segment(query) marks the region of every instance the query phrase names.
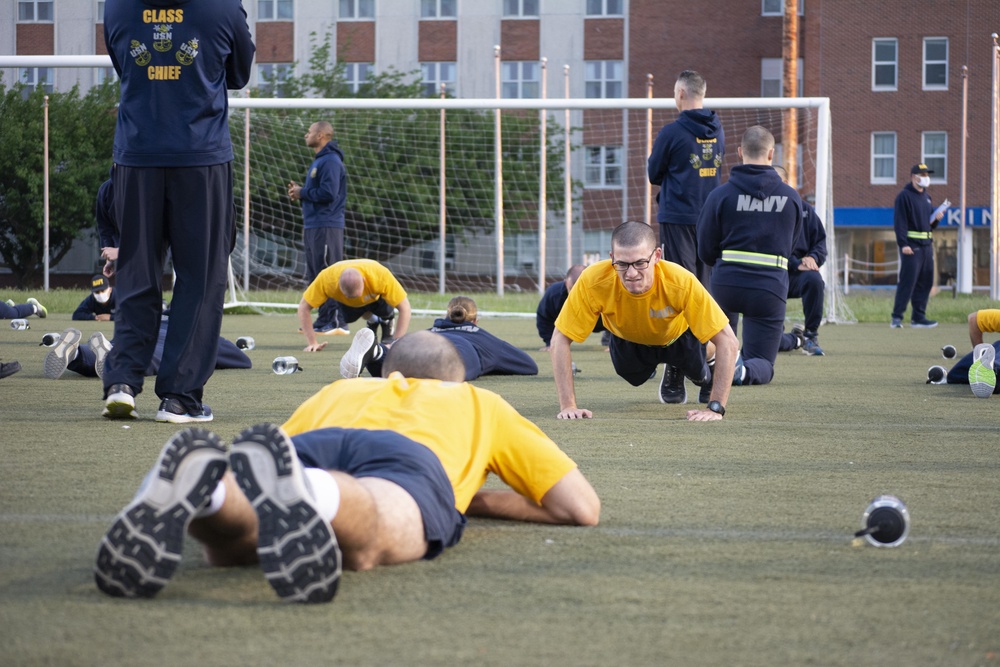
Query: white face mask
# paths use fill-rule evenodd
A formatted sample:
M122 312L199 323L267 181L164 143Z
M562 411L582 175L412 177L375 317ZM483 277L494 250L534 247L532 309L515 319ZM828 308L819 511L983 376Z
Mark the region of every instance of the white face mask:
M106 303L109 301L111 294L111 289L100 292L94 293L94 296L97 301L102 304Z
M923 188L927 188L930 184L930 176L918 176L917 183L919 187Z

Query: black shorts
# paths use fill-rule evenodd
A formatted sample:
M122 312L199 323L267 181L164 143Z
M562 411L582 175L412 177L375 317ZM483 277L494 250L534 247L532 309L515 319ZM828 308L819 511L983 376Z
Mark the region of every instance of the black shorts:
M389 305L381 296L377 301L360 307L353 307L340 303L341 310L347 323L352 323L358 320L366 313L370 313L376 315L385 320L391 319L395 317L394 307Z
M332 427L306 432L291 438L301 462L306 467L340 471L355 477L375 477L390 481L400 486L416 501L423 519L425 537L429 546L423 559L433 559L445 549L459 543L467 518L456 509L453 488L437 456L426 447L393 431L383 430L347 429Z

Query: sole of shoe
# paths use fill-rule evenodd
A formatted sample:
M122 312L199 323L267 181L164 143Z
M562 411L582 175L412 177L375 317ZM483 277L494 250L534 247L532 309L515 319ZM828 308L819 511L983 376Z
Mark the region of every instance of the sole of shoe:
M192 415L188 413L180 414L175 413L168 410L159 409L156 414L155 419L157 422L179 424L206 423L213 421L214 415L208 406L203 406L204 412L200 415Z
M96 332L88 339L88 344L95 355L95 371L99 378L103 378L103 372L107 356L111 349L111 344L101 332Z
M37 317L42 318L47 318L47 308L42 305L37 299L33 298L28 298L26 302L36 307L36 313Z
M354 338L350 347L340 360L340 373L343 378L348 379L359 377L363 369L363 363L365 355L375 342L375 334L371 329L365 328L358 331Z
M227 469L226 449L217 436L204 429L185 429L174 435L161 450L160 456L136 497L117 516L99 544L95 567L95 582L100 590L113 597L146 598L153 597L167 584L181 560L183 543L187 528L195 513L209 503L212 494Z
M938 322L934 322L930 323L911 323L911 328L934 328L938 326Z
M257 551L261 567L268 582L281 599L289 602L318 603L330 601L337 592L342 569L341 552L331 527L318 513L306 486L304 474L289 438L277 425L261 424L245 430L234 440L230 454L230 465L240 487L253 506L259 519Z
M138 415L135 409L135 405L134 396L124 392L116 392L108 395L102 415L103 417L113 420L137 419Z
M71 360L71 355L77 348L82 337L81 331L74 328L69 328L64 331L60 340L47 354L44 361L44 375L50 379L58 379L66 370Z
M995 351L992 345L984 343L976 346L973 352L974 361L969 370L968 377L971 390L974 395L979 398L990 398L996 386L996 374L993 367L995 359Z

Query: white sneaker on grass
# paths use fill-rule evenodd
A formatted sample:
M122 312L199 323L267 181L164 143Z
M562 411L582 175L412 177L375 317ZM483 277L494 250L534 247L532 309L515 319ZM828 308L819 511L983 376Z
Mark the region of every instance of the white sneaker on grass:
M58 379L66 370L69 364L76 356L82 336L81 332L77 329L70 327L63 332L59 341L47 354L44 361L44 375L50 379Z
M103 373L107 355L111 349L111 344L101 332L96 332L88 339L88 345L95 355L95 371L99 377L103 379Z
M995 350L991 344L984 343L976 346L973 352L973 362L969 370L968 378L970 386L974 395L979 398L990 398L996 386L996 373L994 368Z

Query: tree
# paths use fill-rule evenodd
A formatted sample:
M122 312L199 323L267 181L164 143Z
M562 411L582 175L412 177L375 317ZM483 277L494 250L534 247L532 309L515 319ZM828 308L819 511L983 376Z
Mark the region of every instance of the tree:
M81 98L77 86L65 93L48 93L38 88L30 92L20 83L8 88L0 81L0 189L0 256L12 272L17 286L22 288L41 284L44 265L44 96L49 97L49 237L50 265L57 264L83 232L93 228L95 199L98 187L108 176L112 155L118 85L114 82L95 87Z

